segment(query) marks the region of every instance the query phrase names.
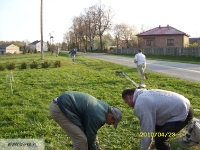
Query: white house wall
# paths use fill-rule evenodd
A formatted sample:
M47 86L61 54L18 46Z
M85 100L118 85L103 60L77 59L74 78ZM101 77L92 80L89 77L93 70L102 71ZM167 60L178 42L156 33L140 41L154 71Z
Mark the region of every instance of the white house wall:
M6 53L10 53L14 54L14 53L18 54L19 52L19 47L16 46L12 44L10 46L6 47Z
M36 48L36 45L35 44L31 44L30 47L30 48L33 52Z
M41 50L41 42L40 42L36 44L36 49L39 53ZM47 44L46 42L43 42L43 51L46 52L48 51Z

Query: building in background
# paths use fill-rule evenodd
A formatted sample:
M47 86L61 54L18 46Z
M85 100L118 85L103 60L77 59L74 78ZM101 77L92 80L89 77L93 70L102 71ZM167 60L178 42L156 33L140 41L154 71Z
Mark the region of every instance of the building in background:
M189 38L189 43L192 44L197 43L199 47L200 45L200 37L198 38Z
M38 52L42 51L41 50L41 42L37 40L38 41L35 41L29 44L30 48L31 51L35 51L36 50ZM45 52L49 51L48 50L47 42L44 42L43 40L43 51Z
M4 45L0 45L0 55L9 54L9 53L12 54L18 54L19 52L19 47L12 44L2 44Z
M141 48L168 48L181 47L185 47L189 46L189 35L179 30L168 25L163 27L160 26L146 31L138 34L136 35L138 38L138 47Z

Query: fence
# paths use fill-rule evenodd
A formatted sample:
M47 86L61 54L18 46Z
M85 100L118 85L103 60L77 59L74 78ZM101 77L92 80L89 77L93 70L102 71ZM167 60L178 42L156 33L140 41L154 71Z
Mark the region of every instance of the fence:
M196 57L200 57L200 47L198 48L182 48L178 47L180 48L143 48L142 50L145 55L157 55L161 56L159 55L168 56L183 56ZM127 49L121 48L123 49L114 49L113 48L112 53L121 54L137 54L138 52L138 48Z

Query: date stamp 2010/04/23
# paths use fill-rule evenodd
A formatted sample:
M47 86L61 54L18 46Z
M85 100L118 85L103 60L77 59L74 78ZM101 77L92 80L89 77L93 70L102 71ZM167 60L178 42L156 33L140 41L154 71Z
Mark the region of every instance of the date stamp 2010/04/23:
M139 135L139 137L175 137L176 135L176 133L174 132L140 132Z

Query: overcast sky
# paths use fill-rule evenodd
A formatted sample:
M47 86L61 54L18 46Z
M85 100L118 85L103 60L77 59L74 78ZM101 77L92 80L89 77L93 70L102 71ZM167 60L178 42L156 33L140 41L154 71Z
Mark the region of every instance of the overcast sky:
M71 25L73 17L78 16L84 11L84 8L88 8L98 3L104 4L107 8L111 7L115 15L113 23L124 23L138 27L138 29L143 25L153 28L160 26L158 25L165 26L169 25L185 33L190 35L190 37L200 37L200 0L190 0L192 1L184 0L100 0L43 0L43 40L45 41L49 40L49 32L54 36L54 41L55 43L63 41L63 36ZM40 4L41 0L0 0L0 41L8 41L17 40L21 41L28 40L30 43L36 40L40 40Z

